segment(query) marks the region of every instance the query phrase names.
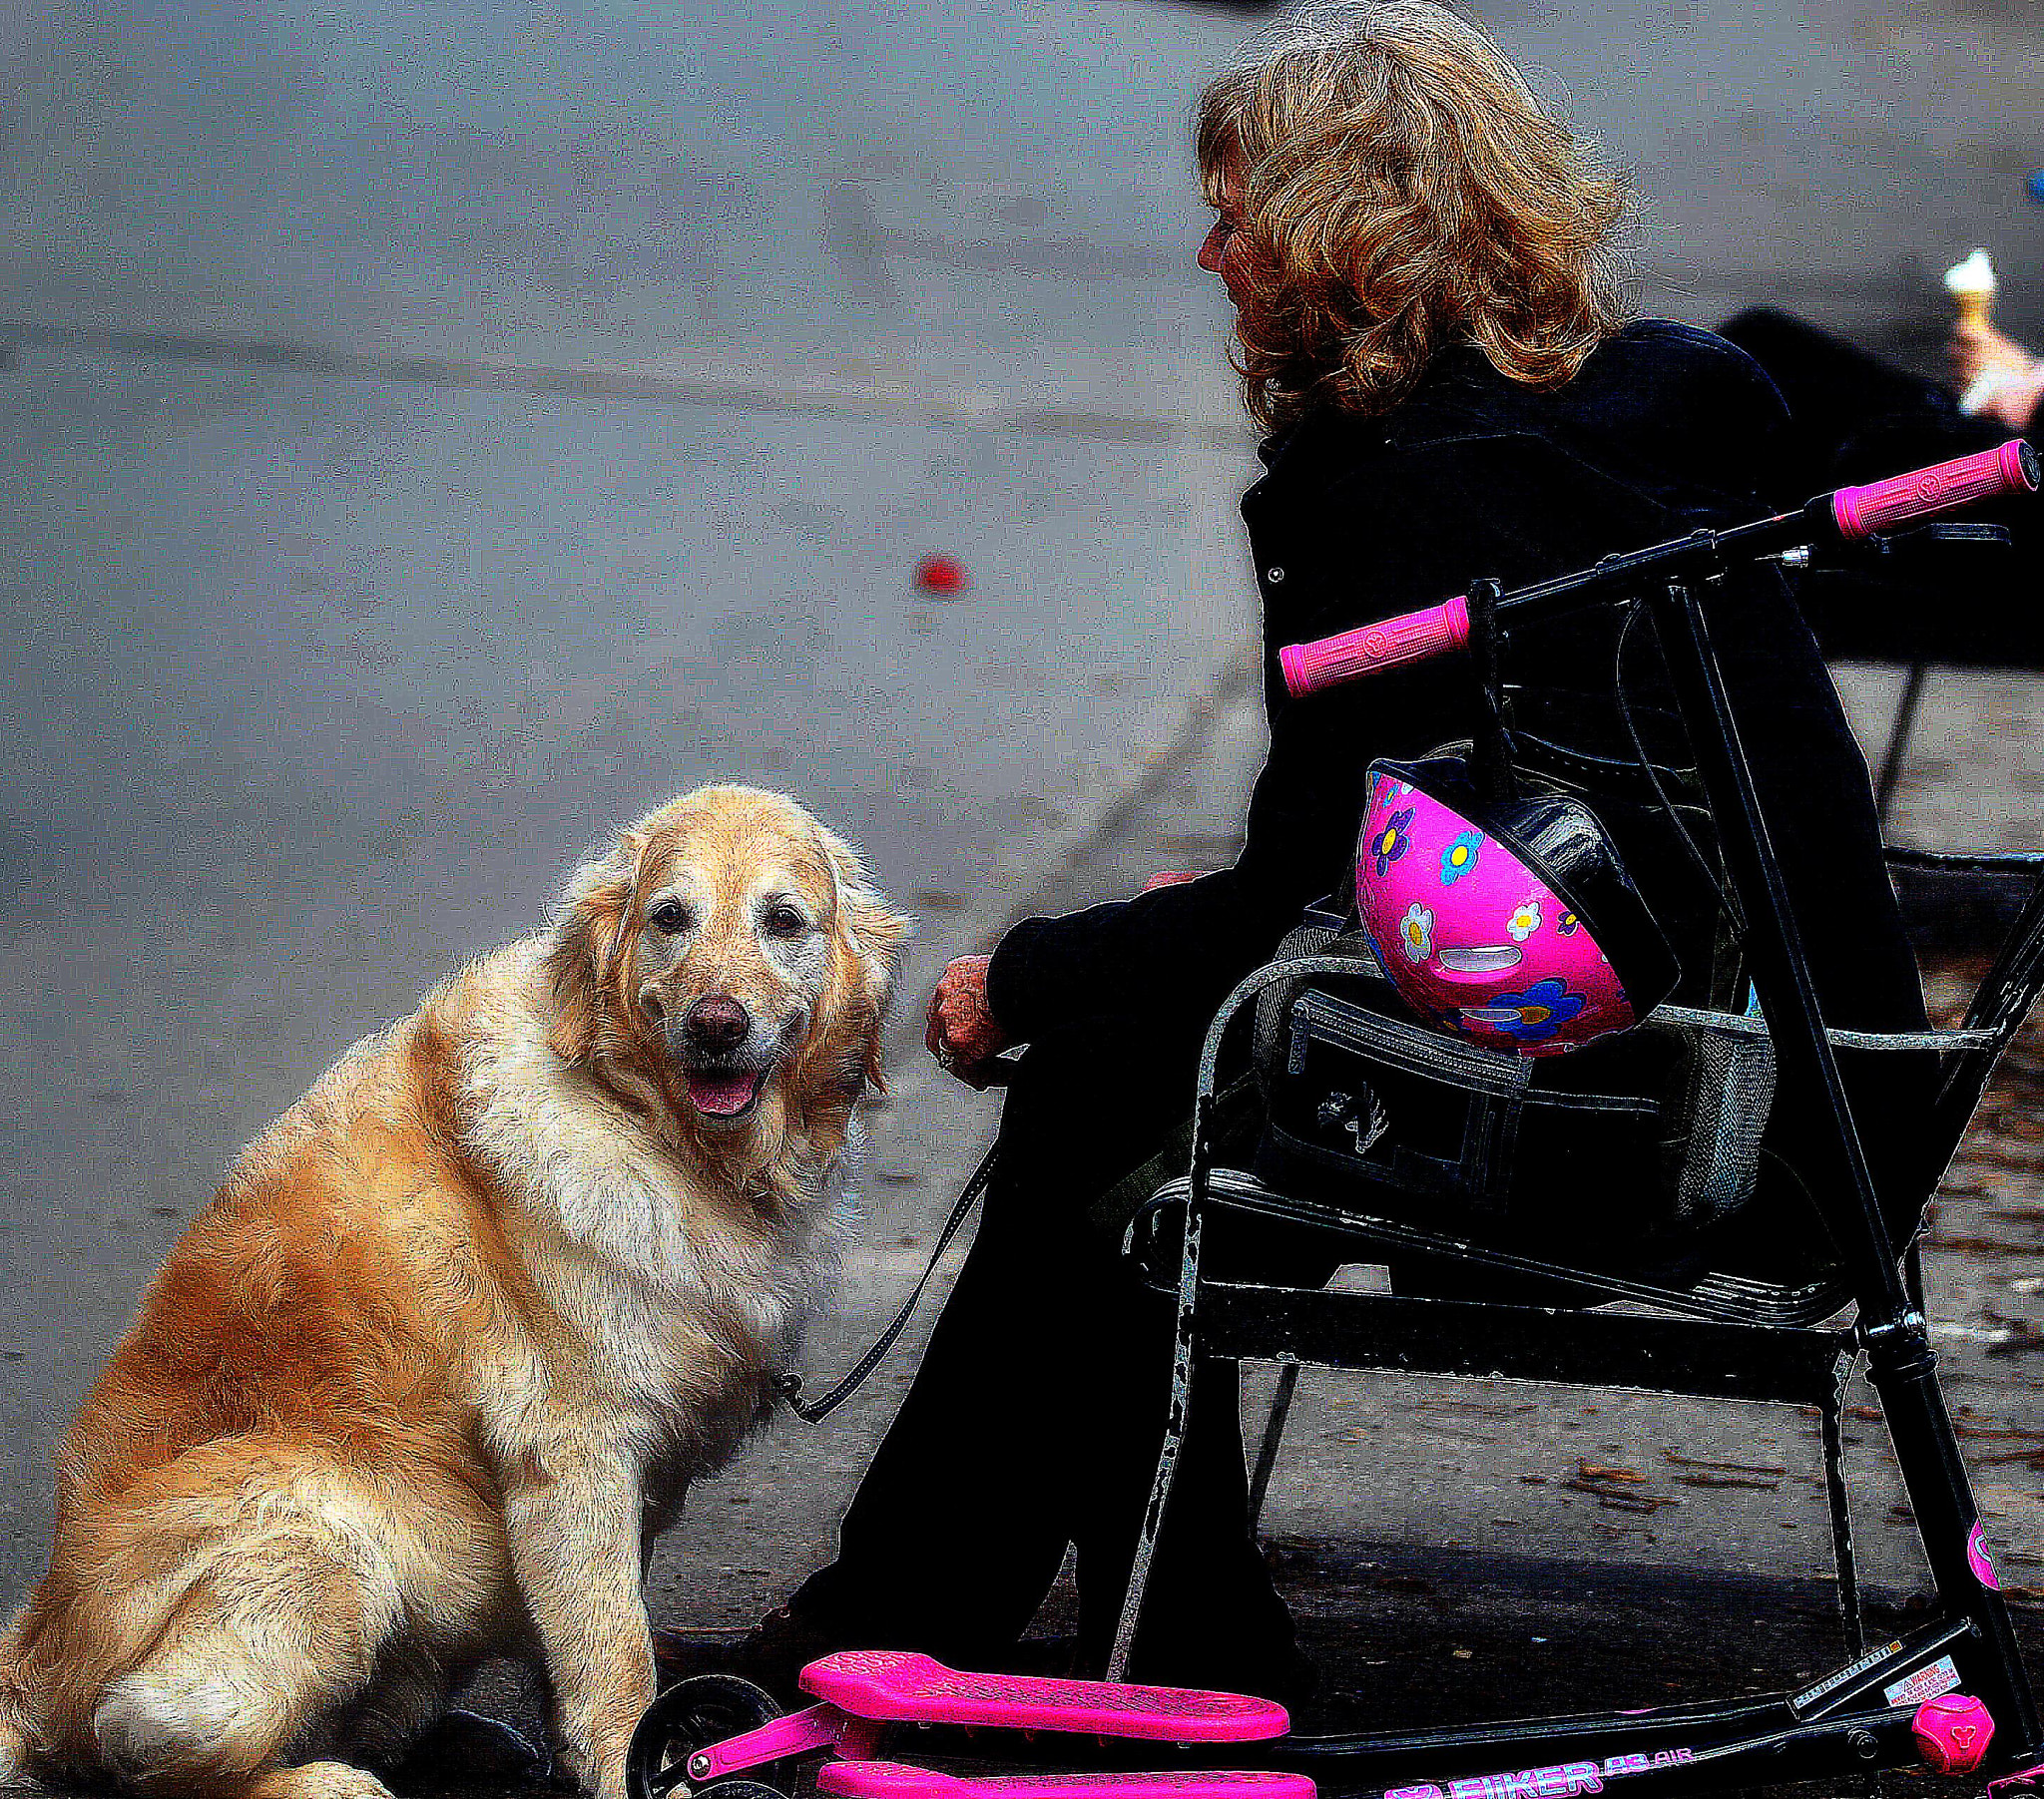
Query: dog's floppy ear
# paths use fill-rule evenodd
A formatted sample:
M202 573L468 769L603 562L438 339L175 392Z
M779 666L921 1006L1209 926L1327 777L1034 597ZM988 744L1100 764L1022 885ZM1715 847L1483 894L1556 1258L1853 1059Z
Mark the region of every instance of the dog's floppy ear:
M820 825L816 828L832 870L836 893L839 929L856 959L861 997L869 1012L862 1071L866 1082L876 1091L885 1091L880 1052L880 1026L888 1004L896 950L912 931L909 919L889 909L851 845Z
M571 877L565 889L547 960L554 1002L554 1023L548 1038L555 1052L571 1063L587 1061L594 1051L604 1011L605 995L617 978L631 939L640 867L650 840L641 830L622 831L607 851L584 862Z

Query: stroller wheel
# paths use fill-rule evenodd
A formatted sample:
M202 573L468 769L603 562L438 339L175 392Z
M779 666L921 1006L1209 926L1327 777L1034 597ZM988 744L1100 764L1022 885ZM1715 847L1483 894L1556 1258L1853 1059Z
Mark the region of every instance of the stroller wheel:
M741 1677L707 1674L679 1681L657 1696L634 1730L627 1757L627 1787L633 1799L666 1799L703 1790L704 1784L690 1780L687 1770L688 1759L700 1749L766 1724L781 1715L781 1708L766 1691ZM788 1764L782 1760L744 1770L741 1775L707 1784L727 1799L782 1799L769 1782L780 1778Z

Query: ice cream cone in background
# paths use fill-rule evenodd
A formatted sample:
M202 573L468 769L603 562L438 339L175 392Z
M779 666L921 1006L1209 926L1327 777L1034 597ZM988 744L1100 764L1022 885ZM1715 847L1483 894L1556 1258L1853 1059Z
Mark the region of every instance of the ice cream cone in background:
M2037 364L2020 346L2002 336L1991 324L1990 312L1998 287L1991 259L1984 249L1975 248L1965 259L1947 270L1943 279L1958 312L1954 327L1955 358L1962 374L1970 367L1972 376L1957 404L1964 414L1975 415L1991 411L2000 416L2003 391L2021 385L2027 389L2036 386Z
M1987 325L1997 286L1992 261L1984 249L1974 248L1965 259L1945 271L1944 282L1954 302L1961 323L1982 327Z

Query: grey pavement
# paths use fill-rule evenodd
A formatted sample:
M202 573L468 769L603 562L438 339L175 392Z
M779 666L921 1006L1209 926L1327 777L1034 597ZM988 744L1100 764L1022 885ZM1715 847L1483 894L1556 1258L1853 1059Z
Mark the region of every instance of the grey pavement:
M775 417L658 403L441 391L377 381L28 349L0 389L0 863L13 904L1 939L0 1090L11 1140L0 1174L0 1342L24 1375L0 1385L0 1503L9 1590L24 1584L47 1521L49 1450L149 1272L235 1152L357 1036L396 1017L468 954L536 927L585 844L675 792L722 777L792 790L863 847L883 885L921 922L902 986L924 992L948 945L983 937L1185 727L1189 699L1240 653L1247 572L1215 550L1240 458L1193 443L1046 440L1001 430ZM972 584L956 599L919 595L909 574L926 548L961 556Z
M1183 131L1193 87L1258 21L1242 12L1114 0L1083 6L772 0L754 6L328 8L294 0L185 8L160 0L72 1L13 13L0 28L0 315L41 326L136 328L525 360L662 355L694 343L792 356L875 346L894 361L945 348L997 357L1045 345L1177 349L1215 310L1182 258L1199 217ZM1498 0L1479 9L1544 94L1605 143L1647 196L1640 254L1652 306L1706 319L1765 293L1883 332L1936 315L1935 273L1976 241L2001 253L2012 319L2044 321L2044 252L2018 184L2039 157L2037 19L2019 0L1815 0L1775 8L1706 0Z

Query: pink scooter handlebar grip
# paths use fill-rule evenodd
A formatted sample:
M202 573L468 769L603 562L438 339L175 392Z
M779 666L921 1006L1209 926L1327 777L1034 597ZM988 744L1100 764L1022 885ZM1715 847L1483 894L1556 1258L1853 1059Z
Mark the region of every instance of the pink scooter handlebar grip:
M1283 647L1279 652L1280 669L1288 693L1297 698L1378 671L1428 659L1466 647L1470 630L1466 597L1458 596L1438 606L1394 617L1310 643Z
M2038 453L2019 437L1992 449L1866 485L1837 490L1831 497L1833 521L1846 541L1859 541L1873 533L1907 521L1948 511L1972 502L2008 494L2035 492L2039 485Z

